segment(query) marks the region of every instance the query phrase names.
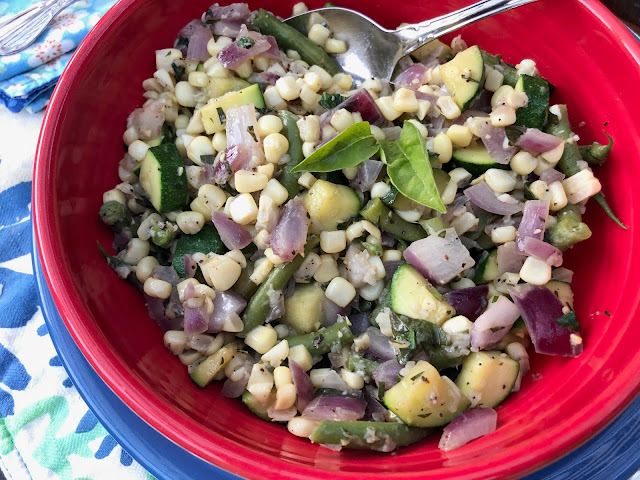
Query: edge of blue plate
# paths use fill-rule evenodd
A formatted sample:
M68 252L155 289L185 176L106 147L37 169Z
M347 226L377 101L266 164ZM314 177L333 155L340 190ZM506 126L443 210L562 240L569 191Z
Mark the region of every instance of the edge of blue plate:
M85 358L71 337L56 307L46 282L34 239L32 258L37 287L44 318L55 347L66 370L81 396L105 428L122 447L150 473L160 480L193 480L207 478L234 480L240 478L193 455L155 430L123 403L101 379ZM580 447L551 464L528 476L524 480L628 480L640 467L640 395L613 421L599 433Z

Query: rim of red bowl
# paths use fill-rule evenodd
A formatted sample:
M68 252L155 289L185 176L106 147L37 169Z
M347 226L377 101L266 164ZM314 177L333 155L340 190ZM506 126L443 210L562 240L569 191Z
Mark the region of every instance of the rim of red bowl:
M78 313L82 303L80 299L69 294L73 286L62 258L62 253L50 239L56 238L54 202L46 201L53 188L48 179L45 161L56 140L55 122L64 109L66 97L72 89L81 69L77 68L91 52L93 47L135 0L119 0L94 27L77 49L55 88L45 115L36 153L33 181L33 214L36 243L47 282L56 305L70 334L93 368L114 393L139 416L163 435L190 452L219 467L239 475L261 475L265 477L279 478L280 471L273 469L274 458L248 458L244 448L192 422L187 431L181 417L166 416L165 405L159 399L145 396L139 388L135 376L121 364L116 355L103 344L97 332L83 329ZM520 476L536 470L566 454L588 440L623 410L640 391L640 385L629 368L617 382L621 387L616 396L617 403L606 410L589 404L581 414L582 422L560 438L523 449L520 456L491 452L492 460L481 473L474 469L459 471L455 478L475 478L478 473L488 476ZM577 0L587 7L608 31L622 40L620 44L640 63L640 44L625 25L597 0ZM288 463L285 468L291 478L309 478L315 473L312 468ZM203 447L201 439L210 438L214 435L219 448L215 453ZM341 472L333 472L337 478Z

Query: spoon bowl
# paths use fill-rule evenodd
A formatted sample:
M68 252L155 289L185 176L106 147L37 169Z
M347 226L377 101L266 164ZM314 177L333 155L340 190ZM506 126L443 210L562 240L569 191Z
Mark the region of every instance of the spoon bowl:
M332 55L345 72L351 75L356 86L371 78L390 80L396 65L401 58L425 44L457 29L484 18L531 3L537 0L483 0L451 13L415 24L404 26L396 30L386 29L368 17L351 9L336 7L327 7L306 12L289 18L285 22L306 35L311 26L319 21L325 24L333 34L333 38L346 42L348 48L344 53Z

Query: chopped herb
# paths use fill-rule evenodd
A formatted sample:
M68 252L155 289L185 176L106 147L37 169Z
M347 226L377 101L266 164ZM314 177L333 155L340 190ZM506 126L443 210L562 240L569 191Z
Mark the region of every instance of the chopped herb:
M604 313L607 317L611 317L611 313L607 310L605 310Z
M99 249L101 253L107 261L109 265L113 268L115 268L126 265L124 261L117 257L109 254L106 251L99 242L96 242Z
M226 116L222 108L217 106L216 111L219 117L220 122L223 123L226 121Z
M505 328L506 327L491 327L490 330L494 333L499 331Z
M258 141L256 137L255 130L254 132L254 127L250 125L247 128L248 133L252 136L253 140L257 142Z
M414 357L421 350L431 350L435 347L443 345L448 345L450 342L449 336L437 325L430 322L412 319L405 316L400 316L391 311L390 315L392 332L396 341L407 344L408 346L399 350L398 357L398 362L403 365Z
M572 331L580 331L581 329L580 325L577 319L575 312L570 312L556 319L555 321L558 325L566 328Z
M189 42L189 40L187 37L183 37L181 36L177 38L175 45L176 47L185 46L185 47L188 46Z
M239 39L238 39L236 43L239 47L243 48L248 49L254 46L255 45L255 41L251 38L246 36Z
M331 94L324 92L322 96L318 103L320 105L328 110L334 108L346 100L347 98L338 93Z
M433 413L426 413L424 414L419 414L418 416L422 418L426 418L430 416Z
M412 377L411 376L411 381L414 381L418 379L424 372L425 371L422 371L418 373Z
M446 232L444 230L442 231L438 234L438 237L443 238L447 237L446 236Z
M205 154L207 155L200 155L200 159L203 163L212 164L214 163L215 157L216 156L209 154Z
M179 65L174 61L171 65L173 70L174 71L176 80L177 80L181 79L185 72L185 68L184 67Z
M361 242L362 245L369 253L370 254L374 256L378 256L382 255L382 249L376 245L372 244L368 242Z

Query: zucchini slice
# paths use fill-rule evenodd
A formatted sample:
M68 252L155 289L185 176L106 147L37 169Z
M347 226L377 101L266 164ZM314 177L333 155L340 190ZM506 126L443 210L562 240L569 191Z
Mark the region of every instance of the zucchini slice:
M486 172L489 168L508 169L509 165L500 164L494 161L484 146L480 142L467 147L454 149L452 156L452 159L455 165L465 169L475 177L479 176Z
M452 60L440 66L440 74L444 84L454 100L461 110L467 109L476 99L481 92L484 85L485 75L484 61L480 49L476 46L472 46L462 52L458 53Z
M526 107L520 108L516 111L516 125L532 128L543 129L547 121L550 98L550 89L549 82L544 78L525 75L520 75L515 87L516 91L527 93L528 101Z
M520 366L518 362L510 358L507 354L497 351L472 352L463 362L461 371L455 382L459 389L471 402L474 406L486 408L494 408L505 400L515 385Z
M154 208L160 213L165 213L182 209L187 201L187 182L184 164L181 156L176 146L170 142L149 148L141 164L139 177L140 183L149 196Z

